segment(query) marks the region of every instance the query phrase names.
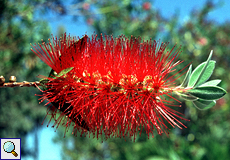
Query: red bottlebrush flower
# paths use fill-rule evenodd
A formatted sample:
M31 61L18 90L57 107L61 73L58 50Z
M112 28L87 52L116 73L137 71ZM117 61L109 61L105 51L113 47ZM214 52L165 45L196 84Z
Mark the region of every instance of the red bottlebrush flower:
M139 131L141 135L143 127L148 135L153 134L153 130L157 130L158 134L167 133L168 128L165 122L178 127L185 126L177 119L183 119L178 112L171 107L179 107L171 101L166 99L165 95L175 100L171 95L173 88L175 91L175 81L177 76L180 71L176 71L175 67L182 62L177 60L180 53L180 48L174 51L174 49L167 51L167 43L159 43L155 41L142 41L140 38L136 39L132 37L129 39L124 36L121 36L115 39L111 36L99 37L93 35L91 39L87 36L78 40L65 35L60 39L54 38L47 44L43 43L38 45L33 46L33 52L57 73L50 76L45 84L46 88L43 92L41 101L47 100L57 108L51 111L52 118L54 118L57 126L62 122L68 128L71 122L74 122L74 130L77 129L83 134L88 132L98 136L103 134L108 138L113 136L118 137L135 137ZM60 117L56 118L57 109L62 112ZM64 74L60 74L65 69L69 70Z

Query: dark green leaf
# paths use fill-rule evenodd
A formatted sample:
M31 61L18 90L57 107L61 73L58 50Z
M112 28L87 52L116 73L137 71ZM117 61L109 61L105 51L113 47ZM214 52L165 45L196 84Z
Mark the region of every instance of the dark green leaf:
M198 109L203 110L208 109L216 105L216 101L215 100L211 101L201 100L203 99L199 99L195 101L193 101L193 103Z
M47 79L43 79L39 81L41 82L40 83L44 89L45 90L47 90L46 85L44 84L48 83L49 80Z
M48 83L49 80L47 79L44 79L40 80L41 85L42 84L44 84Z
M207 81L212 74L215 67L215 61L211 60L210 61L212 54L212 50L207 61L205 62L204 62L195 68L195 69L192 73L192 74L188 83L188 87L196 87L202 84Z
M205 100L214 100L219 99L225 95L226 93L226 92L223 88L216 86L204 86L202 87L198 87L194 89L188 90L188 94L189 93L194 96Z

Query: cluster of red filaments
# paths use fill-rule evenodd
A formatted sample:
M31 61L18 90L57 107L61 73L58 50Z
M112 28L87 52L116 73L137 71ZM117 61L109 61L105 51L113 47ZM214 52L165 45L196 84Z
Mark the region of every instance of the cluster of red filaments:
M144 129L148 136L153 134L155 128L159 134L166 133L168 128L165 122L178 127L184 126L178 119L184 119L172 107L179 107L173 103L176 99L171 96L171 93L176 90L175 85L175 80L180 76L177 76L179 72L174 67L182 62L177 60L181 49L166 51L167 44L161 44L153 40L145 41L140 39L128 38L121 36L115 39L111 36L99 37L93 35L91 39L86 36L77 40L65 35L61 39L53 38L48 44L35 45L32 50L36 54L58 74L63 70L72 67L73 69L62 76L54 78L48 78L49 80L46 84L46 90L44 90L41 100L48 100L49 102L59 106L55 106L61 113L60 117L56 117L57 111L52 112L52 116L55 120L55 125L62 123L68 128L71 122L74 122L74 130L78 130L82 134L87 132L92 133L97 136L104 134L106 138L113 137L134 137Z

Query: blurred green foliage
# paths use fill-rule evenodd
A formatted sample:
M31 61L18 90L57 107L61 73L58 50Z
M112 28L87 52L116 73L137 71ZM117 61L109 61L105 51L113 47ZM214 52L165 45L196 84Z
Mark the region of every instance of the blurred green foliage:
M9 78L9 77L13 75L17 77L17 82L28 81L34 81L38 80L37 76L40 74L46 75L48 68L44 63L42 63L36 55L32 53L30 43L40 42L42 39L46 40L50 35L50 29L47 22L38 18L38 14L44 15L51 7L57 5L58 1L50 1L48 5L44 0L24 0L20 1L16 0L0 0L0 71L0 75L4 76L7 83ZM24 87L26 88L0 88L0 138L16 138L20 137L22 140L22 150L21 155L30 155L34 156L32 150L26 147L25 143L26 135L30 132L36 131L40 127L46 113L46 108L38 104L38 100L34 95L39 93L38 89ZM37 139L37 134L35 134L35 135Z

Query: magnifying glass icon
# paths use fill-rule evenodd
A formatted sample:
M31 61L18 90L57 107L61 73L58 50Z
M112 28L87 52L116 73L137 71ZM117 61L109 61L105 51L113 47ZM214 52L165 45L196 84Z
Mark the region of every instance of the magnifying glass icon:
M15 146L13 142L9 141L8 141L4 143L3 147L4 151L8 153L12 153L16 158L18 155L15 151Z

